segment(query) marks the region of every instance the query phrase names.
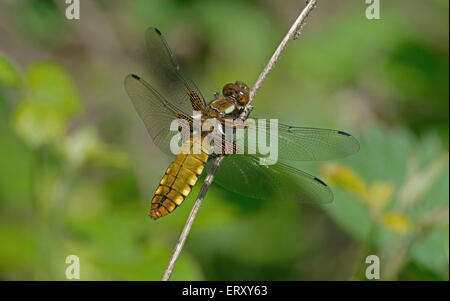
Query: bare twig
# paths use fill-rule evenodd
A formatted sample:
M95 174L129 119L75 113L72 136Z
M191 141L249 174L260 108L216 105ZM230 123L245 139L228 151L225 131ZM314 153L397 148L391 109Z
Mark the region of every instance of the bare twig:
M240 117L243 118L250 107L253 100L257 92L261 87L265 79L281 56L282 52L286 49L288 42L298 37L303 29L303 25L310 12L313 10L317 3L317 0L310 0L297 18L284 38L259 76L250 93L250 100ZM223 159L223 156L219 156L215 160L211 169L206 177L203 185L192 209L182 232L175 247L171 258L163 276L162 281L166 281L169 280L177 260L180 254L202 202L214 178L215 174Z
M250 101L248 105L250 105L255 95L262 85L268 74L273 68L275 64L279 59L283 51L286 49L288 42L300 35L303 25L310 12L313 10L317 3L317 0L310 0L306 6L295 21L286 35L279 45L278 47L267 64L258 78L252 89L250 93Z
M223 156L220 156L215 159L213 166L206 177L203 185L200 191L196 201L193 207L187 220L184 228L180 236L176 245L173 253L162 279L163 281L167 281L170 277L173 270L176 262L183 247L192 225L208 189L212 182L217 169L220 165L223 159Z

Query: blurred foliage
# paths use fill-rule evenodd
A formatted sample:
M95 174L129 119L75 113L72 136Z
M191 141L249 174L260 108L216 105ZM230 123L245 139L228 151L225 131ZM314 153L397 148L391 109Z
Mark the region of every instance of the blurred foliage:
M69 119L79 110L80 103L67 73L59 66L53 63L36 63L27 70L25 75L26 89L24 97L15 110L14 125L17 131L23 138L26 142L35 147L41 146L44 144L58 141L64 137Z
M15 69L15 68L5 57L1 56L0 59L0 83L5 86L7 86L13 88L18 86L20 82L20 76Z
M449 179L448 154L443 148L438 138L432 134L418 141L403 131L398 131L390 134L374 127L361 138L362 149L373 150L364 152L364 157L358 155L345 166L337 163L325 164L322 169L326 179L340 187L335 190L337 200L346 199L342 202L337 202L327 208L339 224L358 239L363 241L382 254L380 262L384 262L383 273L388 279L396 275L407 261L415 261L419 266L433 270L439 274L447 274L448 254L448 183ZM372 151L383 148L382 154Z
M226 83L238 79L252 84L301 8L297 1L252 0L210 1L145 0L129 1L83 1L80 21L69 21L64 18L64 3L51 0L0 1L0 279L65 280L65 257L73 253L81 259L81 280L159 280L200 187L195 188L184 204L169 216L154 222L147 217L150 199L169 161L150 141L123 88L123 78L129 73L145 74L143 36L147 26L156 26L162 30L180 62L209 98ZM366 20L364 0L320 1L300 38L291 44L255 99L255 113L281 119L282 123L343 129L354 134L361 141L361 151L355 156L332 162L294 164L299 168L325 178L335 194L335 203L321 207L248 199L213 185L209 191L173 275L173 280L274 280L365 279L365 256L376 253L381 259L381 278L387 280L448 280L449 228L448 89L448 1L416 1L402 0L382 3L381 20Z

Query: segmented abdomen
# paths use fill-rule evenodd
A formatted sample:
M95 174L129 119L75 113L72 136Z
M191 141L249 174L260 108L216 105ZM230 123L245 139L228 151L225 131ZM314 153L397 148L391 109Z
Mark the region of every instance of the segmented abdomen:
M188 154L180 152L171 164L167 170L158 187L152 200L150 215L151 219L157 219L168 214L177 208L184 200L188 195L200 176L208 159L208 155L202 151L200 154ZM189 149L192 153L192 148Z

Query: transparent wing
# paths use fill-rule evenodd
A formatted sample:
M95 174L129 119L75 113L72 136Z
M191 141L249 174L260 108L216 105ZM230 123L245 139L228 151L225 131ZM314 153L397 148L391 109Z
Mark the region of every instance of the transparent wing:
M333 201L333 194L327 185L319 179L302 171L296 169L279 162L277 164L268 166L260 165L259 160L256 156L244 155L229 155L224 158L214 178L214 182L233 192L252 198L267 200L291 200L310 203L328 203ZM207 164L212 164L213 159Z
M155 144L164 152L171 155L170 146L170 141L177 132L169 130L171 122L182 114L188 119L192 116L193 110L193 104L197 104L196 107L197 111L204 104L204 100L199 90L192 81L185 76L168 46L164 38L158 29L151 27L146 31L146 47L150 70L150 79L151 85L136 75L128 75L125 80L125 88Z
M193 110L189 96L192 92L196 94L204 106L206 104L200 91L192 80L187 77L179 66L164 37L157 28L151 27L146 30L146 47L147 55L150 67L150 81L152 85L163 97L182 111L190 115L191 117Z
M359 142L352 136L345 132L336 130L290 126L278 123L278 130L271 133L269 121L263 123L261 119L255 119L255 123L250 123L250 127L246 129L244 139L235 140L237 146L244 149L246 153L251 146L249 143L249 131L255 130L256 135L252 136L257 138L253 148L260 142L265 142L268 146L271 134L277 136L278 144L278 160L307 161L326 160L344 157L355 153L360 149ZM259 148L256 148L256 155L263 156L258 152Z
M143 121L153 141L161 150L167 154L172 155L170 148L170 141L177 132L170 130L170 125L173 120L178 118L179 114L184 114L182 111L169 102L150 85L141 78L136 75L128 75L125 79L125 88L138 114Z

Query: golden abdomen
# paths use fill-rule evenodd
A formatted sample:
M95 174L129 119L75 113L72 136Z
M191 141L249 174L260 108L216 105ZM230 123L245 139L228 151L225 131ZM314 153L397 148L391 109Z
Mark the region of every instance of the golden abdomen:
M168 214L177 208L184 200L188 195L200 176L208 159L208 155L203 152L199 154L192 154L192 147L189 147L191 153L180 152L168 168L158 187L152 200L150 215L151 219L157 219Z

